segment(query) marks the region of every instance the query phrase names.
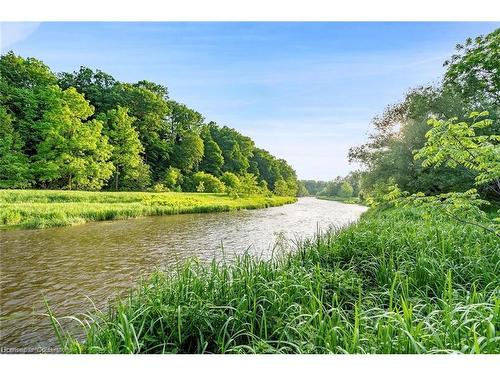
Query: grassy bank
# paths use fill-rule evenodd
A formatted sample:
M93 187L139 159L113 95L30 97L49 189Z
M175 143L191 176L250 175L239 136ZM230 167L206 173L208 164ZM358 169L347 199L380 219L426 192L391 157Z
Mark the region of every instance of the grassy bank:
M271 261L263 261L243 255L233 264L215 263L202 265L192 262L172 274L158 273L108 311L87 317L84 324L85 338L80 342L59 331L62 347L68 352L103 353L352 353L500 353L500 297L499 287L500 245L495 237L475 227L458 224L441 217L423 220L418 211L406 209L369 212L358 223L339 233L329 232L301 244L296 252Z
M354 197L346 198L334 196L316 196L317 199L325 200L336 201L349 204L357 204L361 203L361 201L358 197Z
M0 228L43 228L76 224L91 221L112 220L152 215L167 215L171 214L213 212L262 208L295 202L296 198L274 196L270 197L260 196L250 196L235 198L222 194L186 193L104 192L25 190L0 190Z

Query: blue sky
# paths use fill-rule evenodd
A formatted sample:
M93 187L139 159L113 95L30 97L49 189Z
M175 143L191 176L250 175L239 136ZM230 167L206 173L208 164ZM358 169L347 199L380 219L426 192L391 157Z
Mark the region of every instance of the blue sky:
M56 72L76 70L82 65L103 70L121 81L132 82L145 79L164 84L169 88L171 98L184 103L202 113L207 120L230 126L253 138L257 145L286 160L296 169L300 178L328 180L357 168L346 161L349 146L363 143L371 129L370 121L373 116L382 112L385 106L401 99L410 87L439 81L444 71L441 63L453 53L456 44L475 36L493 31L500 23L178 23L111 23L5 23L1 25L0 41L3 53L11 49L20 55L40 58Z

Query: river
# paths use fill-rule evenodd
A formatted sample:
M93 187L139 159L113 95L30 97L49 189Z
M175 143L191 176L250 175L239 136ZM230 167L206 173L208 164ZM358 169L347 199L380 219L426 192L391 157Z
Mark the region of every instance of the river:
M176 215L147 217L121 221L95 222L76 226L35 230L22 230L0 231L0 299L1 315L0 348L5 351L21 348L32 350L57 346L48 318L42 315L45 311L43 300L46 299L57 316L77 314L91 310L94 302L101 309L120 293L125 293L143 277L156 269L169 269L188 258L196 257L205 260L249 251L257 256L270 257L278 242L280 249L292 248L295 240L314 235L319 229L324 230L331 226L344 226L358 219L366 207L310 198L301 198L295 204L258 210L248 210L225 213Z

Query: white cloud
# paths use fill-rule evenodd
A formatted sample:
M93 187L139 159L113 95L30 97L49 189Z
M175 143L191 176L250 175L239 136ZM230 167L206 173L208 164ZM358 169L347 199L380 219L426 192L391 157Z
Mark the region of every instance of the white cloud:
M26 39L34 32L35 32L40 25L40 23L32 22L0 22L0 52L6 52L9 47Z

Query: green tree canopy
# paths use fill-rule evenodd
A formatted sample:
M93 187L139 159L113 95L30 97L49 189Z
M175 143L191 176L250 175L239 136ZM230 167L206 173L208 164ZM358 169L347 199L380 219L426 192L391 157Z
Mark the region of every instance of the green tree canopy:
M22 187L30 183L39 188L99 189L104 188L143 190L155 186L159 190L196 189L192 185L193 176L198 170L218 177L224 172L232 173L238 180L245 181L238 189L268 193L267 186L273 188L276 180L283 179L290 190L297 189L295 172L285 161L279 160L264 150L256 149L252 139L227 126L221 127L212 122L205 124L201 114L183 104L170 99L167 86L144 80L132 83L121 82L105 72L84 67L71 73L54 74L39 60L21 57L10 52L0 57L0 100L2 124L2 170L5 187Z
M230 172L224 172L220 179L224 184L226 186L226 190L229 192L236 192L239 190L240 186L240 181L238 177L238 176Z
M128 115L128 109L118 106L118 108L109 110L104 114L99 115L98 119L103 122L104 130L104 134L108 137L109 143L112 147L111 161L114 166L113 178L112 179L115 190L125 187L129 189L140 186L144 187L149 184L149 172L147 167L144 163L141 155L144 149L139 139L138 133L133 126L134 118Z
M54 88L54 94L58 96L58 100L51 109L47 111L38 126L43 139L38 145L35 160L35 172L39 181L54 186L71 189L75 188L79 189L100 190L113 172L113 164L109 161L113 147L108 144L108 138L102 134L102 122L94 119L86 121L93 113L93 109L80 93L73 88L62 91L58 88Z
M29 157L33 156L36 152L36 145L41 140L36 128L36 124L41 120L45 113L52 105L51 101L54 99L53 92L54 88L57 87L57 79L47 66L37 59L31 58L25 59L10 52L0 57L0 105L4 106L11 117L13 129L21 137L23 152Z
M87 67L82 66L79 70L72 73L63 72L58 75L59 85L63 90L71 87L76 88L78 92L82 93L95 109L94 116L95 116L117 107L119 100L117 87L119 83L114 77L100 70L95 71Z
M465 98L469 106L468 110L492 110L496 108L499 112L500 96L500 29L498 29L485 36L479 36L475 39L469 38L462 44L457 44L456 53L444 63L447 68L444 81L445 85L457 91L461 96Z
M222 167L224 164L224 160L221 149L217 143L213 140L209 130L205 127L201 134L203 140L204 146L204 154L199 167L203 171L217 176L221 175Z
M0 188L23 188L30 185L30 170L29 161L22 151L22 145L20 137L13 129L11 116L7 112L6 108L0 105Z
M204 145L203 141L199 135L193 132L185 134L175 145L173 150L171 164L175 167L184 172L189 172L198 166L204 155Z
M193 174L193 183L195 187L197 192L216 193L223 193L225 189L224 184L216 177L210 174L201 171Z
M134 126L139 135L139 138L145 150L145 163L149 165L155 181L160 181L169 165L170 154L173 148L173 143L167 118L171 111L170 107L164 97L158 93L151 91L144 87L130 84L119 84L115 89L117 93L118 100L118 104L128 109L130 115L135 117Z

